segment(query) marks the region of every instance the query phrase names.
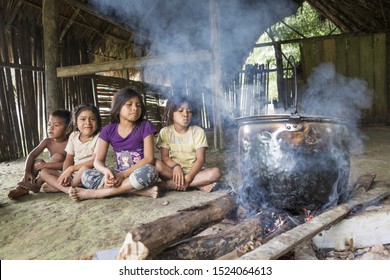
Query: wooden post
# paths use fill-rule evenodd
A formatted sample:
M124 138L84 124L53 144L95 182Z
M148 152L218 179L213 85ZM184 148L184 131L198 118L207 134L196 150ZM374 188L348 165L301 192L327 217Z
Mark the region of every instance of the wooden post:
M283 71L283 58L282 54L281 45L280 43L275 43L274 46L275 54L277 69L277 83L278 93L279 103L280 101L282 105L283 103L283 107L286 111L288 108L288 103L287 99L286 90L284 82Z
M59 81L57 77L56 69L59 64L59 56L58 35L57 18L59 17L57 11L57 0L42 0L42 20L44 36L45 75L46 81L46 115L49 115L53 111L60 108L64 108L65 104L64 97L62 93Z
M219 15L218 0L210 0L210 15L211 37L211 50L212 54L211 71L211 85L213 97L213 110L214 132L214 147L216 150L224 148L223 138L223 134L221 120L221 113L220 106L217 106L217 102L221 102L222 100L221 68L220 48L219 39ZM217 143L219 138L219 144Z

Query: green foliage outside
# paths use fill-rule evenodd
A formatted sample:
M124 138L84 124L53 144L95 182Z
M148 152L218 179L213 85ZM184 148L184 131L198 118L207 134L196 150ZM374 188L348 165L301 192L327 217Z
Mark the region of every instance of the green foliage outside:
M276 24L269 28L265 33L261 35L257 43L260 44L276 41L283 41L297 39L309 38L336 34L340 34L340 30L331 22L320 15L305 1L296 14L286 18L283 21ZM255 47L252 52L248 56L244 66L247 64L269 64L269 69L276 69L276 63L275 54L273 46L266 46L262 47ZM287 58L291 55L295 58L296 62L300 61L300 54L299 43L293 43L289 44L282 44L282 52L284 53L284 57ZM271 72L269 76L269 96L270 100L277 97L276 72ZM284 59L285 68L287 63L286 59Z

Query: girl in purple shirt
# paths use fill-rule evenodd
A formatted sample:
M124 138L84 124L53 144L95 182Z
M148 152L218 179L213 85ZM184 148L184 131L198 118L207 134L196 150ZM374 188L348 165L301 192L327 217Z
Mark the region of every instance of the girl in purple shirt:
M104 127L100 133L97 145L97 151L94 163L95 169L91 169L84 172L82 176L82 183L84 188L72 187L68 195L75 201L90 199L102 198L127 193L148 196L154 198L159 197L159 189L155 184L158 178L158 174L154 166L154 136L157 132L152 123L144 118L146 110L143 101L142 95L130 88L126 87L117 92L114 96L111 111L111 123ZM114 171L107 167L105 161L109 146L111 145L116 155L116 168Z

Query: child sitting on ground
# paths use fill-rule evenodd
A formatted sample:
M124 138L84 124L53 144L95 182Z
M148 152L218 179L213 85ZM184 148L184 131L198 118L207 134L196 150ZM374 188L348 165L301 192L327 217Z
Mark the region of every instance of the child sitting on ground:
M191 123L195 114L195 108L188 96L173 96L168 100L164 114L164 121L168 126L164 127L159 133L156 146L160 149L161 156L161 160L156 160L156 167L160 176L164 181L160 185L162 189L175 190L186 190L189 188L195 188L205 192L211 192L217 181L221 177L221 173L220 169L216 167L210 168L204 168L206 149L208 145L204 129Z
M65 148L68 142L69 130L69 125L71 121L71 111L59 109L51 113L49 119L47 126L47 131L48 137L41 141L38 146L33 149L26 158L25 167L25 173L21 181L17 183L17 187L9 192L8 196L11 200L29 194L30 191L36 193L40 191L41 187L44 182L39 174L46 170L50 170L54 173L60 174L59 173L62 169L63 163L66 156ZM47 162L37 157L47 148L49 155L49 161Z
M158 178L157 172L154 166L154 137L156 130L151 122L144 118L146 111L142 95L129 87L126 87L117 92L114 96L111 111L111 123L103 128L98 140L98 149L94 164L95 169L85 171L82 177L82 183L85 188L71 188L69 195L74 201L79 201L89 199L94 199L128 193L156 198L159 196L159 189L155 184ZM106 157L110 143L116 155L116 170L114 171L106 166Z
M99 111L93 104L82 104L74 109L73 118L73 124L74 130L69 137L68 143L65 150L67 152L65 160L63 164L63 172L60 174L51 170L44 170L41 174L42 179L46 182L45 186L47 192L58 192L60 191L69 194L69 186L81 186L81 176L84 171L92 167L96 150L96 146L98 135L102 125L102 122Z

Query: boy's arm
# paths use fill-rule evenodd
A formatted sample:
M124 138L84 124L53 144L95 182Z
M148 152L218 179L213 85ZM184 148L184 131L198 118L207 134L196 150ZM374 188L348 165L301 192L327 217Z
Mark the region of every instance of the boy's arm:
M59 161L61 162L46 162L44 163L44 167L48 169L59 170L63 170L63 167L64 161Z
M36 158L43 152L46 147L47 149L49 139L47 138L46 138L40 142L28 155L26 159L25 166L25 177L24 179L31 180L36 178L26 178L27 177L31 177L33 173L34 163Z

